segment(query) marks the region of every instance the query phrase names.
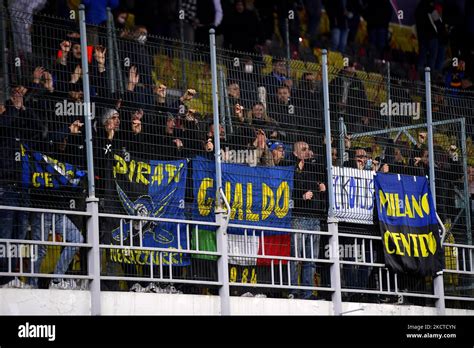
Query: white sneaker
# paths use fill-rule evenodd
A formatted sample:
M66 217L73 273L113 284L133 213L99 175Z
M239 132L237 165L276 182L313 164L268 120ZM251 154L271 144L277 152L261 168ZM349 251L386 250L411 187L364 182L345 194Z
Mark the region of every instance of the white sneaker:
M135 283L130 289L129 291L132 292L145 292L145 288L142 287L139 283Z
M14 279L7 283L2 286L2 288L9 288L26 289L31 289L33 288L31 285L24 283L17 277L14 278Z
M79 284L77 286L79 291L80 290L85 290L85 291L89 290L89 280L85 279L81 279L83 280L79 280Z
M61 279L59 282L55 280L53 280L50 282L49 289L69 290L73 290L77 288L76 283L73 279Z
M255 298L266 298L268 297L264 294L259 294L255 295Z
M35 287L30 284L26 283L23 283L22 281L22 288L25 289L35 289Z
M177 290L174 286L175 285L167 285L169 286L165 287L164 292L171 294L182 294L182 291Z
M240 296L243 297L254 297L254 295L252 293L248 292L245 293Z
M150 293L159 293L161 292L161 288L154 283L149 283L147 287L145 288L145 292Z

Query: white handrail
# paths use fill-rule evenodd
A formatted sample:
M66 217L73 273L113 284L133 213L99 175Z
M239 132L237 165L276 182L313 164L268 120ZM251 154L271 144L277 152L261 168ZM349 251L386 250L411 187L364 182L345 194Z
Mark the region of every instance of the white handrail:
M442 236L441 234L440 244L442 248L444 244L444 238L445 240L447 231L442 221L436 211L436 215L438 222L440 225L443 231Z
M222 186L219 191L222 198L222 200L223 200L227 210L227 213L225 217L225 227L227 230L227 226L229 223L231 210L230 205L228 201L222 188Z

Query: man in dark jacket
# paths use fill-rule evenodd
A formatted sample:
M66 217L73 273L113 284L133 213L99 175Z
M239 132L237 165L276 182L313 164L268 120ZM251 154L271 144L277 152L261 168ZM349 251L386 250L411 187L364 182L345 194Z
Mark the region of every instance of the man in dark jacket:
M235 51L248 52L255 52L255 45L260 44L262 40L259 38L261 30L260 29L260 23L255 12L245 9L245 5L243 0L237 0L234 4L234 10L230 13L226 14L223 25L224 27L224 41L225 47Z
M364 18L367 22L367 26L369 42L372 46L376 48L379 58L382 58L383 53L387 45L388 37L388 28L392 16L393 10L390 0L365 0L366 4L363 12Z
M447 37L447 35L441 15L442 8L440 4L437 4L435 0L422 0L418 5L415 12L416 25L419 48L418 73L423 76L425 66L429 66L432 71L441 71L444 61L445 53L444 54Z
M29 207L30 199L27 189L23 188L22 181L22 165L21 156L22 152L21 143L36 148L39 144L41 125L34 112L25 105L24 98L27 90L22 84L12 88L10 98L2 109L0 115L0 205ZM5 210L0 210L0 239L26 239L29 216L28 212ZM17 277L0 276L0 284L9 287L26 287ZM0 271L7 272L9 259L4 257L0 261ZM19 263L18 259L12 258L12 271L15 272ZM6 251L6 245L3 246Z
M292 199L294 203L293 214L292 229L315 231L320 231L320 221L317 216L321 211L325 201L323 194L326 190L326 186L322 181L323 173L318 172L318 167L311 162L314 155L307 142L295 142L293 154L296 163L294 177L294 187ZM300 232L291 236L291 256L309 259L317 259L319 256L319 246L320 236L307 234L303 236ZM315 263L310 261L303 261L301 268L301 280L299 286L314 286L313 282L315 273ZM307 299L312 297L312 290L293 290L290 295L291 298L299 297ZM298 285L298 273L297 262L291 262L291 283L294 287Z

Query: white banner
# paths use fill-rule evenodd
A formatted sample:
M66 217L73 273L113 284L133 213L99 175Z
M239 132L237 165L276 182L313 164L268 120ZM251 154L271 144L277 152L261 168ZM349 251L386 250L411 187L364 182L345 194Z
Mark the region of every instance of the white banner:
M340 221L364 224L373 224L374 193L374 171L362 170L353 168L333 167L333 183L335 198L335 215Z

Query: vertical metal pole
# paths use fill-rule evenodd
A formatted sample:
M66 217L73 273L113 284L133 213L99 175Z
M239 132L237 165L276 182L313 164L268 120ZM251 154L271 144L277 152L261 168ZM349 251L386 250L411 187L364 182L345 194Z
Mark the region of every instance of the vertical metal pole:
M210 36L210 53L211 63L212 85L213 116L214 130L214 146L216 178L216 209L215 211L216 221L219 225L216 234L217 247L221 254L218 260L218 273L219 279L222 284L219 293L221 304L221 315L230 315L230 295L228 269L228 247L226 225L224 221L224 212L221 195L222 183L221 152L219 127L220 129L219 114L217 76L217 62L216 53L215 30L210 28L209 32Z
M217 81L217 61L216 54L215 31L214 29L210 29L210 46L211 64L212 86L213 117L214 135L214 150L215 154L216 176L216 184L217 198L218 206L221 206L220 193L219 193L222 186L221 159L221 154L219 124L220 126L219 115L218 88Z
M431 89L430 68L426 66L425 71L425 92L427 116L428 145L429 157L429 178L430 188L434 204L436 207L436 200L435 177L434 152L433 137L434 133L433 132L432 107L431 94Z
M330 271L331 285L334 289L332 296L333 307L335 315L342 315L342 309L341 282L340 269L338 231L338 222L336 218L334 218L334 198L333 175L331 157L331 128L330 115L329 92L328 66L327 51L325 48L322 53L323 102L325 127L326 144L326 152L327 174L328 179L327 190L329 197L328 220L328 230L331 234L329 241L332 252L330 256L333 263L331 264Z
M108 67L107 71L109 79L108 80L110 90L113 96L115 93L116 85L115 76L115 72L113 54L114 50L113 49L113 31L112 27L113 23L113 16L110 7L107 7L107 53Z
M338 165L342 167L344 162L345 146L345 132L344 130L345 126L344 122L344 118L342 116L340 117L339 118L339 138L338 161Z
M92 117L91 110L91 103L89 85L89 74L87 56L87 48L86 27L84 5L79 5L79 16L81 53L82 73L84 100L84 110L85 136L87 159L88 181L88 186L87 211L92 214L87 223L87 234L88 242L93 246L89 252L88 257L89 272L93 275L90 288L91 292L91 315L101 315L100 282L100 258L99 235L98 200L95 196L92 133L91 121Z
M114 22L113 21L109 24L111 24L112 32L111 30L112 36L113 52L113 56L115 56L115 66L110 68L116 68L117 70L117 75L116 75L118 86L118 90L123 96L125 87L123 86L125 85L122 72L122 64L120 60L118 47L116 33ZM110 55L112 55L112 52L110 52Z
M80 4L79 8L80 24L81 62L84 100L85 130L85 137L87 157L88 181L88 193L90 197L95 197L94 169L93 164L93 154L92 133L91 120L92 116L91 111L91 105L89 81L89 68L87 58L87 46L86 27L84 6Z
M326 158L327 168L328 184L329 204L329 208L328 213L329 217L334 217L334 210L333 212L334 205L334 189L332 183L331 146L331 126L330 115L329 92L329 87L327 51L325 48L322 52L322 68L323 90L323 107L324 111L325 133L326 140L325 144L326 148Z
M391 99L391 77L390 62L388 61L386 62L387 66L387 105L391 105L390 101ZM391 112L389 112L388 117L388 128L392 128Z
M285 41L286 49L287 67L287 74L289 78L290 76L290 59L291 57L290 52L290 48L289 29L289 20L287 17L285 20Z
M0 97L0 101L4 102L8 99L10 94L9 91L8 67L7 61L8 59L7 38L6 33L6 26L7 12L2 2L0 5L0 25L1 35L0 33L1 44L0 48L1 50L1 54L2 64L1 64L3 72L3 90L2 92L4 95Z
M425 71L426 100L427 120L428 141L429 159L429 173L430 189L432 194L433 202L436 208L436 199L435 176L434 148L433 141L434 136L433 127L432 112L431 89L430 68L426 66ZM437 296L436 305L439 315L445 315L444 283L443 278L443 272L441 271L433 278L434 294Z
M222 96L224 97L225 109L225 115L227 116L225 121L226 125L226 136L228 133L232 134L234 133L233 129L232 118L232 114L229 97L227 93L226 93ZM224 89L225 91L225 87L224 85Z
M466 131L465 118L462 118L461 123L461 146L464 178L463 177L464 195L465 206L466 222L466 227L467 239L468 245L472 245L472 234L471 229L472 225L471 216L471 210L469 190L468 175L467 155L466 136Z
M220 98L219 103L220 111L220 115L222 115L220 122L223 126L225 130L225 135L226 135L225 139L227 140L226 122L225 101L225 94L226 96L225 89L225 82L224 84L225 78L224 73L222 68L219 67L218 71L219 75L219 92Z

